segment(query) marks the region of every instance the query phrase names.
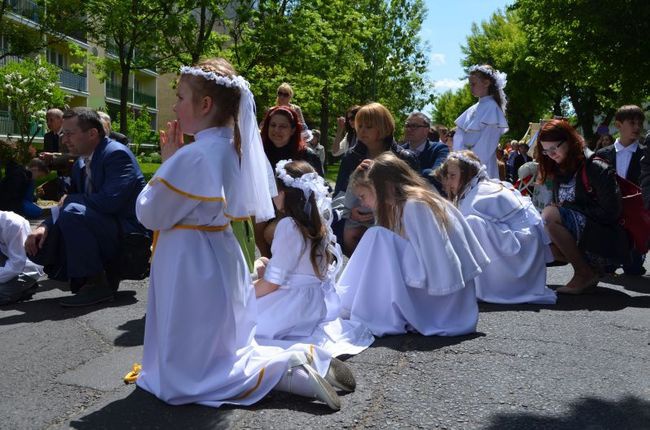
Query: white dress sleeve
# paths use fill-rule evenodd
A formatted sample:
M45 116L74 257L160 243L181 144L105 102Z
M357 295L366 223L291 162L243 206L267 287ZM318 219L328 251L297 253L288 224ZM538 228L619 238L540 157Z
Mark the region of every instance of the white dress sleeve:
M481 267L487 264L489 260L460 213L448 204L446 206L449 224L446 230L442 228L432 211L426 203L412 200L408 200L405 205L403 213L403 224L405 234L425 272L426 282L421 287L426 289L430 295L446 295L464 288L467 282L473 279L481 273ZM415 287L419 285L409 285Z
M300 261L303 254L307 250L305 241L294 220L290 216L280 220L276 226L271 249L272 253L272 257L267 265L264 276L265 280L277 285L283 285L290 274L294 272Z
M25 219L26 226L19 223L14 222L7 217L1 217L2 225L0 225L0 236L1 248L7 259L4 266L0 267L0 283L5 283L21 274L26 265L27 259L24 244L30 230L29 224Z

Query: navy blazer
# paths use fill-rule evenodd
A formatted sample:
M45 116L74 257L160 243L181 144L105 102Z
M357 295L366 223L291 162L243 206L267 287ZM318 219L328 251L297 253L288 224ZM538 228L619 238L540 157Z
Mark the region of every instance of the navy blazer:
M135 212L135 205L137 197L145 185L144 177L135 157L128 147L116 141L104 138L96 148L91 159L91 174L92 192L88 195L84 194L85 182L84 161L80 156L73 165L71 176L71 189L64 202L64 206L70 203L79 203L100 213L115 217L119 222L124 233L139 232L145 231L144 227L138 222Z
M634 154L632 155L627 172L626 179L638 185L641 171L641 159L645 152L645 147L643 144L639 143L638 147ZM615 145L612 144L604 148L602 148L596 152L596 156L603 158L608 161L611 167L616 171L616 152Z
M421 152L417 154L419 162L421 175L426 177L434 170L438 167L447 159L449 152L448 146L444 143L427 140L424 144L424 148ZM406 149L410 149L408 143L401 146ZM416 151L410 150L415 153Z

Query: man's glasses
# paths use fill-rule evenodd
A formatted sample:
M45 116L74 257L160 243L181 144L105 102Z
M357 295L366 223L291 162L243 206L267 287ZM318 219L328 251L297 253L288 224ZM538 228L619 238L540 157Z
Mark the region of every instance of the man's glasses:
M551 154L557 152L558 148L567 141L562 141L553 147L550 147L546 149L542 150L542 154L545 155Z
M429 128L429 125L423 124L405 123L404 127L408 129L421 128Z
M286 92L278 91L277 94L279 97L289 97L290 95L290 94Z

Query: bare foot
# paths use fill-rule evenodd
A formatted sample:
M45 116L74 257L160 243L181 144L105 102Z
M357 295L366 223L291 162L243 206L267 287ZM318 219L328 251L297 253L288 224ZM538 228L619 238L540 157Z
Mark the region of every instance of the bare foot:
M575 273L573 277L565 286L557 288L556 291L557 293L578 295L583 293L597 285L600 278L597 273L592 271L584 274Z

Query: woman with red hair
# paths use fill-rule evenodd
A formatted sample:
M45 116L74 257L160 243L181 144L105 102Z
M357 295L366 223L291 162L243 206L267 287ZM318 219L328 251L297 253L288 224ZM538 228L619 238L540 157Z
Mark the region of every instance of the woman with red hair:
M278 161L287 159L307 161L316 171L320 176L324 175L321 162L317 154L306 145L301 135L303 129L297 112L289 106L277 106L268 110L262 124L261 134L265 153L272 167L275 168Z
M551 247L556 260L570 263L574 269L574 276L566 285L557 289L558 293L579 294L597 285L599 278L599 268L613 261L621 261L626 258L628 250L627 235L618 222L622 209L621 193L616 180L616 172L603 160L591 157L592 153L585 146L584 140L566 120L554 119L543 125L538 138L539 143L535 148L535 157L539 165L538 183L544 183L547 178L553 181L553 202L543 210L542 215L547 231L552 241Z
M322 164L317 154L307 146L302 137L302 127L298 113L289 106L276 106L268 110L262 123L261 134L265 153L273 169L280 160L303 160L310 164L320 176L324 176ZM275 233L276 219L255 224L255 243L263 257L271 258L271 244Z

